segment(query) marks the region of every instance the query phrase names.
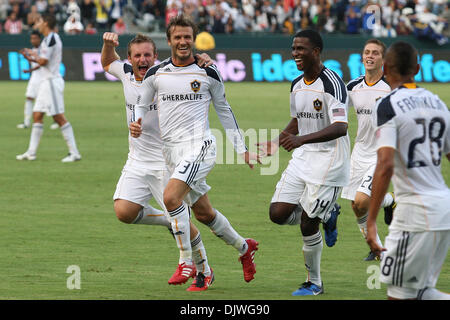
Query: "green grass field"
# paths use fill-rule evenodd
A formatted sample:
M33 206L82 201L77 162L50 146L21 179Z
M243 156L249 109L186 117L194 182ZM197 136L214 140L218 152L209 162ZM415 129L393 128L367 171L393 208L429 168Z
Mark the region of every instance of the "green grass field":
M254 300L301 300L290 295L305 280L306 274L301 248L302 242L298 227L276 225L268 219L268 209L275 186L290 157L289 153L280 150L279 170L273 175L260 175L260 166L251 171L246 165L218 164L207 178L212 188L209 194L212 204L226 215L237 231L245 237L253 237L259 241L260 249L256 255L257 271L254 282L244 283L237 252L212 234L207 227L195 221L200 230L217 280L208 291L199 293L185 292L188 284L181 286L168 286L167 281L174 271L178 260L178 251L166 228L154 226L126 225L117 220L114 213L112 197L128 152L128 143L121 83L107 83L67 82L65 93L66 115L72 124L83 159L78 163L64 164L60 161L68 152L59 130L50 130L51 118L45 118L45 129L35 162L18 162L14 157L27 149L30 131L16 129L16 125L23 120L23 107L26 82L0 82L1 99L0 154L0 300L80 299L215 300L219 299ZM311 299L320 300L360 300L385 299L387 290L383 284L380 289L368 289L367 282L372 273L367 273L368 267L379 263L363 261L369 250L359 231L348 200L339 199L343 209L338 222L339 235L337 244L331 248L324 246L321 265L325 294ZM289 120L289 83L268 84L256 83L226 83L227 96L242 129L282 129ZM69 290L66 284L70 274L65 271L72 265L79 266L81 273L81 289ZM450 292L450 258L447 258L437 285L438 289ZM436 93L450 106L450 92L447 85L423 85ZM447 160L442 162L446 182L450 184L450 167ZM380 214L379 223L380 236L383 240L388 231ZM352 110L349 130L353 138L356 132L356 121ZM212 128L222 128L213 110L210 117Z

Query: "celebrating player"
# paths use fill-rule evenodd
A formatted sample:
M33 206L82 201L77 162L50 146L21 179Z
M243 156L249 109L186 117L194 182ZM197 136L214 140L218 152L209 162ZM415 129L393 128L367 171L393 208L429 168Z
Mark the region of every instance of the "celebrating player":
M151 104L150 111L145 116L142 122L145 132L138 138L129 138L130 149L127 162L123 170L114 195L114 209L119 220L126 223L130 223L167 226L171 231L171 225L164 212L156 209L149 205L149 201L153 196L160 206L164 209L163 192L167 177L164 159L162 153L162 142L160 136L156 104ZM129 125L134 120L135 104L139 102L142 94L139 90L144 76L148 69L153 66L157 56L156 46L152 39L144 35L139 34L128 43L128 60L131 64L122 62L114 49L119 43L117 34L106 32L103 36L104 43L102 49L101 61L104 70L122 80L126 103L127 121ZM191 243L195 268L186 266L183 273L178 271L169 279L169 284L175 285L185 283L190 277L194 277L197 272L208 272L209 267L205 249L198 229L191 222ZM194 291L204 290L208 288L195 286L187 290Z
M342 188L348 182L350 145L347 130L347 94L344 83L336 73L322 65L320 55L324 46L320 34L312 30L304 30L295 34L292 45L292 54L298 69L305 72L292 82L290 99L291 121L275 141L259 143L262 154L269 155L275 153L279 144L288 151L295 150L289 163L276 187L269 210L270 218L273 222L279 224L299 225L303 236L303 253L308 274L306 281L292 295L297 296L316 295L324 292L320 271L321 256L323 245L319 224L323 222L327 246L333 246L337 239L336 225L340 207L335 203Z
M244 279L248 282L253 279L255 273L254 256L258 243L252 239L245 239L236 232L226 217L217 210L212 207L207 195L210 188L206 183L206 177L215 164L216 152L216 141L209 128L208 111L210 102L212 101L219 118L236 150L250 167L253 167L252 161L260 159L255 154L248 152L231 108L226 99L223 81L217 69L213 66L201 68L196 63L193 51L197 27L191 20L181 15L171 20L167 28L167 39L172 52L171 58L150 69L143 80L143 87L147 93L143 96L144 105L155 98L158 106L159 121L163 143L163 153L171 175L163 195L165 206L169 213L173 229L179 233L177 239L180 250L184 251L184 259L187 266L190 262L189 223L189 206L192 208L197 219L208 226L214 234L239 251L244 273ZM199 273L195 281L207 284L213 280L212 275ZM139 135L142 128L137 122L129 126L133 136ZM149 111L148 107L143 110L139 107L137 111L142 112ZM136 114L136 120L142 115Z
M69 154L61 161L66 163L81 160L81 156L77 148L74 133L71 124L67 120L64 114L64 80L60 74L59 70L62 57L62 43L59 36L55 31L56 23L56 19L53 15L47 14L38 20L36 24L40 33L44 35L44 37L39 48L39 55L30 51L27 52L30 61L40 64L41 81L33 110L33 122L28 150L23 154L15 156L17 160L35 160L38 147L43 131L43 118L46 113L52 116L55 121L60 127L64 139L69 149Z
M372 116L376 102L380 98L385 96L390 92L390 88L383 76L383 60L386 49L384 43L376 39L370 39L365 44L362 55L362 59L365 69L365 75L359 77L351 81L347 84L347 88L349 97L349 105L353 106L355 110L358 122L358 129L351 157L350 178L350 183L343 188L341 197L347 199L351 200L352 208L357 218L357 222L360 230L364 237L366 236L368 210L371 193L373 173L375 169L376 163L375 129L372 124ZM385 220L388 225L392 217L393 208L395 204L392 193L387 193L384 198L382 205L385 212ZM372 252L364 259L367 261L374 260L377 256ZM381 246L381 241L377 234L377 240Z
M387 295L389 299L443 299L450 300L450 295L439 291L435 287L442 266L445 260L450 243L450 191L443 178L441 171L441 161L443 152L450 161L450 114L446 105L439 97L425 89L417 87L413 79L419 70L416 48L405 42L394 42L387 51L384 63L384 74L392 90L391 94L378 101L374 118L376 127L377 162L374 174L367 226L367 241L372 252L380 256L383 250L381 265L381 281L387 284ZM376 217L392 177L397 206L385 242L385 248L381 247L377 240Z

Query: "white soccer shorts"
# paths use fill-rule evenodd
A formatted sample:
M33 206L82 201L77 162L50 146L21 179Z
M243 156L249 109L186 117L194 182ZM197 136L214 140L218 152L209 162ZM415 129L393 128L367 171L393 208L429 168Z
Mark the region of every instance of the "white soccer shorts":
M305 182L302 178L297 176L296 162L292 158L276 186L276 189L271 201L273 203L280 202L300 205L310 218L315 218L317 217L325 221L328 219L328 213L330 213L343 187L334 186L320 185Z
M428 287L435 287L440 273L441 268L446 258L450 243L450 230L438 231L410 232L398 230L390 230L388 235L385 240L386 251L382 253L380 281L388 285L388 295L395 298L402 299L407 299L416 298L419 290Z
M37 96L39 87L41 83L41 81L40 77L34 77L33 74L32 74L28 82L25 95L26 98L30 98L35 99Z
M160 207L164 209L165 208L163 200L163 192L168 180L167 170L160 170L146 169L145 167L134 165L132 160L128 160L124 167L120 178L119 178L113 198L114 200L119 199L127 200L145 207L153 197Z
M216 157L216 147L215 138L204 140L203 144L193 147L188 144L177 147L168 147L163 149L171 179L177 179L183 181L192 189L185 198L185 202L190 206L196 203L199 198L208 192L211 188L206 182L206 177L215 165Z
M47 79L42 81L39 87L38 92L33 110L33 112L41 112L51 116L64 113L64 81L62 77Z
M376 166L376 163L367 163L355 161L352 160L351 164L350 175L350 181L348 185L343 188L341 198L347 199L353 201L355 198L357 192L363 193L370 197L371 197L371 193L373 176Z

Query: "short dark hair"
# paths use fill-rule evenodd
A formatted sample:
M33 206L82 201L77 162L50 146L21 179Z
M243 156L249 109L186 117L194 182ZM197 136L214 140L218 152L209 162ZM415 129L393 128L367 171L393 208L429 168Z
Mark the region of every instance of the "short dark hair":
M401 76L407 76L414 75L416 72L417 61L418 53L415 47L406 42L402 41L397 41L390 46L387 51L386 62L390 67L395 69Z
M134 44L144 43L147 42L152 44L153 48L153 52L156 56L157 51L156 46L153 40L149 37L143 34L139 33L133 39L129 41L127 48L127 52L129 57L131 54L131 46Z
M33 31L29 34L32 35L37 35L40 39L41 37L41 35L39 31L37 30L31 30Z
M381 41L375 38L370 38L372 39L367 40L364 46L364 48L369 44L375 44L381 47L382 49L382 56L383 58L386 52L386 45Z
M53 14L49 14L47 13L42 16L44 22L46 22L49 28L53 30L55 28L56 24L57 23L56 18Z
M302 38L300 37L308 38L309 40L314 46L319 48L321 53L323 49L323 41L321 36L317 31L309 29L308 29L297 32L294 36L294 38Z
M193 35L194 39L195 40L198 33L198 28L196 24L192 19L185 15L181 14L171 19L167 27L166 32L167 39L170 40L171 33L172 31L172 27L178 26L185 27L191 27L193 31Z

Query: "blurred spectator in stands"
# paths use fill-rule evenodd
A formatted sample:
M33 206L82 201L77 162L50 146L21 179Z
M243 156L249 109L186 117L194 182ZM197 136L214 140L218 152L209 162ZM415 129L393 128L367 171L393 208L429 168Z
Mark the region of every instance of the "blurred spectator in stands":
M244 10L240 9L234 21L234 31L237 32L247 32L252 31L252 19L248 16Z
M439 45L443 45L448 43L448 38L442 34L446 24L448 24L448 21L446 21L442 18L436 15L429 11L428 7L425 7L424 11L422 12L415 13L415 15L411 15L410 18L414 29L413 34L418 38L423 40L428 39L435 41Z
M410 35L412 33L413 29L409 17L405 15L400 15L398 19L398 23L396 27L396 29L397 35L402 36ZM411 12L412 12L412 9L408 8Z
M241 3L243 11L244 11L249 18L253 19L253 18L255 14L256 0L241 0Z
M41 16L41 15L37 10L37 9L36 5L32 5L30 8L30 12L27 14L27 18L26 23L28 26L30 30L36 22Z
M95 19L95 9L96 9L95 5L92 0L82 0L80 6L81 21L86 27L87 29L88 24L93 23L94 23Z
M378 4L377 0L370 0L364 5L360 11L361 15L361 19L362 27L363 32L367 34L373 34L374 24L378 24L377 28L384 27L382 20L381 8ZM380 31L375 31L376 33Z
M108 26L108 15L109 9L111 6L111 0L94 0L94 3L96 7L96 20L97 28L106 30Z
M36 0L35 2L36 8L37 6L37 11L41 14L45 13L47 10L48 3L47 0Z
M213 18L213 23L211 32L216 34L217 33L225 33L225 26L227 22L224 9L220 6L220 1L219 4L216 0L216 5L212 11L210 12L210 16L211 14Z
M112 26L117 20L123 16L123 8L124 8L126 4L126 0L112 0L111 2L111 6L109 7L108 16L108 28L111 28Z
M274 7L274 12L276 16L276 20L278 25L278 29L279 31L283 31L284 26L285 21L286 23L286 18L292 14L292 9L288 6L286 6L287 10L288 11L285 11L285 7L283 1L284 0L276 0L275 9Z
M277 23L276 16L274 11L274 7L272 5L271 0L263 0L263 3L261 7L261 13L266 16L268 27L267 31L269 31L274 32L277 28Z
M182 8L178 6L177 2L173 1L169 3L169 0L168 2L168 6L166 9L166 18L165 16L166 25L168 25L171 19L177 16L179 12L181 9Z
M97 33L97 29L95 28L93 23L92 22L88 22L88 24L86 26L84 33L90 35L96 34Z
M327 7L322 7L322 5L319 5L318 4L316 13L312 20L313 25L316 30L321 33L324 32L324 28L327 21L326 8Z
M112 32L119 34L117 35L122 35L127 33L128 31L128 30L127 26L122 17L119 17L116 22L112 25Z
M5 32L9 34L19 34L22 32L23 24L22 26L22 21L17 18L17 16L16 12L11 12L4 25Z
M295 29L300 29L302 30L307 29L312 25L311 18L309 14L309 4L306 0L302 0L298 2L296 2L300 5L298 7L294 12L294 23Z
M443 8L443 10L439 16L443 21L447 21L446 26L445 26L442 34L446 37L450 37L450 27L448 22L450 21L450 11L448 7L450 4L450 3L447 3Z
M83 24L79 21L79 17L77 13L73 13L73 14L69 16L63 28L65 33L71 35L75 35L79 34L83 32L84 28Z
M389 38L393 38L397 37L397 33L395 29L391 24L387 24L385 30L385 37Z
M72 15L76 15L79 20L81 16L80 9L76 0L69 0L67 4L66 11L66 13L68 17L67 20Z
M211 26L209 20L210 18L205 6L203 5L201 5L198 9L198 18L197 25L198 23L199 32L204 32L202 31L210 32L211 30Z
M327 16L326 22L324 26L324 30L328 33L332 33L335 32L336 28L336 19L338 19L334 16L331 16L331 12L332 11L328 10L326 12L326 18Z
M359 32L360 19L358 18L357 14L352 7L350 7L347 13L346 20L346 33L351 34L358 34Z
M193 21L197 21L198 19L198 12L197 8L198 4L193 4L195 3L191 2L186 1L183 6L182 9L182 13L187 16L191 18Z
M163 30L165 26L165 12L166 10L162 1L160 0L143 0L140 6L139 10L141 17L137 22L138 25L142 25L145 30L156 31Z
M415 5L414 9L415 13L419 13L424 12L428 5L429 0L414 0Z
M8 9L10 8L9 1L10 0L0 0L0 29L2 24L5 21L8 16Z
M388 5L382 7L382 14L381 12L382 18L382 23L385 25L389 24L396 25L397 25L398 21L398 20L395 19L399 17L396 17L396 12L398 13L396 6L396 4L395 0L389 0Z
M11 1L11 8L9 12L8 10L8 15L9 17L12 12L15 12L17 20L20 20L22 23L23 25L26 21L26 13L23 6L24 2L16 1Z
M252 31L259 32L264 32L269 31L269 23L266 15L262 13L260 9L256 9L255 12L255 14L252 25Z
M439 15L445 12L448 6L448 0L430 0L431 8L431 12L437 15ZM448 19L447 20L448 22Z
M351 8L354 13L355 13L358 18L362 17L361 16L361 9L360 5L359 5L357 0L349 0L349 3L346 8L346 15L348 15L350 11Z
M301 4L301 0L294 0L294 5L291 16L292 17L292 21L294 25L294 30L296 30L300 29L300 20Z
M294 24L292 20L293 20L291 16L286 16L286 17L282 25L282 32L289 35L293 35L295 33Z
M336 28L338 32L345 32L346 30L346 8L348 4L348 0L334 0L332 7L335 11L337 21L336 22Z

